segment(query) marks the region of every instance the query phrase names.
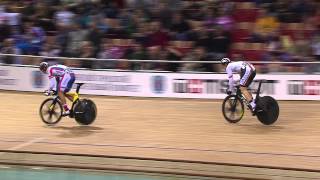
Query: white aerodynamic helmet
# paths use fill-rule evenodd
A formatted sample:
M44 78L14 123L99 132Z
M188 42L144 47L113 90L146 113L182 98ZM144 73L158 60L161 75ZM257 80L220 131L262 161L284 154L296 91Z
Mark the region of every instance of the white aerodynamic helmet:
M221 64L226 65L224 64L228 64L232 61L228 58L222 58L221 60Z

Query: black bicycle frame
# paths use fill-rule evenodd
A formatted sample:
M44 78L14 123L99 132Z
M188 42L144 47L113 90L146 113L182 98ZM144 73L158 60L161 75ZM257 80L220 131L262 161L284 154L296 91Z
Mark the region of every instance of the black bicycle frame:
M259 86L258 87L256 96L255 101L257 101L258 100L260 96L258 95L260 95L260 91L263 80L260 80L259 82Z
M246 99L244 98L239 86L237 86L237 89L236 96L240 98L239 99L243 102L245 102L248 107L248 103ZM260 96L259 97L260 93L261 87L263 80L260 80L259 83L256 96L255 101L256 101L258 100ZM235 106L235 104L232 105Z

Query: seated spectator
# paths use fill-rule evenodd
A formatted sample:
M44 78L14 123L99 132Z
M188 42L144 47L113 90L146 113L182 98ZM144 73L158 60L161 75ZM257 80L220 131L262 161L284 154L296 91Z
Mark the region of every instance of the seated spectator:
M179 71L195 71L200 68L200 64L198 63L184 63L180 66ZM193 49L187 53L182 59L184 61L193 61L198 58L197 57L196 51L197 50Z
M208 63L202 63L204 64L198 63L184 63L180 69L180 71L194 71L213 72L217 72L216 66L212 64ZM199 46L197 47L196 47L188 53L187 54L183 59L183 60L188 61L208 61L210 60L206 53L206 51L204 47Z
M177 61L182 59L183 58L183 54L178 48L174 46L172 42L171 41L167 47L168 56L167 54L167 60L172 60ZM178 71L180 64L178 63L169 63L168 65L167 63L167 68L166 70L175 72Z
M294 43L291 37L287 35L282 35L281 37L280 35L281 46L285 51L290 53L294 53Z
M46 33L51 33L56 30L56 27L54 23L54 12L53 8L44 2L39 1L35 6L36 6L35 9L36 13L33 15L33 19L35 19L39 21L39 26L43 28L44 29Z
M310 24L312 28L315 29L320 28L320 9L317 9L314 13L307 18L307 23L309 26Z
M88 36L89 31L86 29L82 29L79 24L75 24L77 23L73 24L71 31L68 32L66 37L68 40L67 44L65 48L66 48L66 55L70 57L77 57L79 51L81 46L81 42L86 41Z
M187 34L190 29L190 27L188 23L184 20L180 12L178 12L174 14L173 17L171 24L170 30L171 34L171 36L173 39L174 40L187 40Z
M320 65L318 64L313 64L309 63L311 64L304 64L303 68L304 68L303 72L307 74L312 74L316 72L320 72ZM318 60L313 56L308 56L310 57L306 57L305 60L307 62L319 62L319 60Z
M157 21L155 21L150 23L151 25L150 31L148 35L149 43L148 41L148 46L160 46L162 47L167 46L168 43L170 39L169 35L163 28L161 22Z
M41 50L43 45L44 45L46 39L46 35L45 32L42 27L39 26L38 22L29 22L31 23L26 23L26 29L27 33L26 35L29 40L29 41L31 45L31 51L30 53L34 55L38 55Z
M295 36L294 50L294 54L297 56L302 57L306 57L310 55L311 55L311 49L310 44L311 44L310 40L306 39L303 33L301 32L296 32L294 36Z
M119 14L119 9L117 3L113 1L110 1L105 10L104 9L105 15L105 17L108 18L117 18Z
M312 48L312 54L315 58L316 60L320 62L320 34L316 35L314 38L313 36L311 46Z
M213 33L212 42L211 40L212 45L210 51L209 56L214 59L220 59L226 56L229 51L231 44L231 38L229 32L228 32L223 29L219 27L217 27L217 28Z
M89 60L82 60L81 65L82 68L93 68L94 61L90 60L89 59L94 58L95 58L94 52L94 48L91 42L89 41L83 41L81 44L80 50L79 53L79 57L82 58L89 58L87 59Z
M61 6L60 6L59 10L55 13L54 18L56 22L57 27L58 26L61 26L63 28L67 26L71 26L74 22L73 19L74 21L75 14L71 11L70 11L68 6L63 5Z
M148 23L142 22L141 21L138 25L137 30L138 31L133 34L132 33L133 40L134 38L136 42L144 46L145 47L147 47L149 42L148 35L149 28Z
M7 54L15 54L19 55L21 54L19 49L15 47L14 40L10 38L8 38L4 40L2 48L0 49L0 53ZM20 57L8 56L0 56L0 63L11 64L22 64L21 58Z
M208 29L211 29L215 24L216 17L214 13L214 10L210 8L206 8L205 10L205 14L203 19L205 27Z
M41 56L47 56L48 58L42 60L45 61L46 61L50 63L51 64L59 64L59 60L51 58L48 57L60 57L61 53L61 48L57 45L56 44L46 43L43 47L39 54Z
M146 59L146 55L147 57L144 47L142 45L136 42L134 43L133 43L132 47L129 48L127 52L127 59L142 60ZM138 62L133 62L131 63L130 64L130 69L135 70L143 70L142 63Z
M6 39L9 38L12 33L12 30L6 19L2 19L4 20L0 20L0 44Z
M129 38L129 34L128 33L125 29L120 23L119 21L115 21L115 22L112 27L111 25L107 32L107 34L106 34L108 38L115 39L125 39Z
M221 27L226 31L231 31L233 29L234 23L233 17L229 14L226 14L225 11L221 10L218 11L218 16L215 20L215 24Z
M264 61L277 62L282 61L281 56L281 55L285 56L279 51L269 51L268 53L264 55L263 60ZM283 66L281 64L277 63L269 63L264 67L262 72L272 73L279 72L283 72L285 70ZM291 58L288 58L288 60L291 60Z
M278 34L280 33L272 32L274 33L270 34L270 38L269 36L266 42L267 46L267 49L270 51L276 51L283 47L282 45L281 38L280 40L281 36ZM288 43L287 41L286 43Z
M102 41L103 35L102 31L98 28L97 24L94 20L90 25L88 35L88 41L90 41L93 47L94 52L94 56L95 58L100 50L100 46Z
M98 58L101 59L114 59L112 60L114 61L107 61L95 62L97 63L96 67L100 68L115 69L118 67L119 62L115 61L113 60L118 59L119 59L123 58L125 53L125 49L118 46L113 45L111 40L105 40L99 53L98 54Z
M128 34L130 34L135 30L133 29L135 25L133 20L133 16L132 16L130 11L131 10L123 8L125 9L121 9L120 11L119 18L118 16L120 26L123 27L124 31Z
M159 60L160 53L161 51L161 47L159 46L151 46L147 48L147 54L146 59L151 60ZM162 67L161 66L160 63L146 62L147 63L142 63L142 68L145 70L164 70L160 68Z
M263 43L261 42L266 42L268 38L268 35L273 32L278 30L279 26L279 22L278 21L275 17L270 15L266 13L266 10L262 9L260 9L258 18L257 18L255 22L255 26L254 31L252 35L251 42L258 42Z
M293 22L299 23L297 22L302 22L303 19L307 13L310 9L308 9L308 2L306 1L297 0L293 0L291 1L290 1L287 7L286 7L291 14L292 14L292 18Z
M205 48L206 52L209 53L212 51L210 50L214 48L213 45L214 47L212 40L213 36L212 38L212 32L210 32L205 28L203 26L199 26L196 36L196 39L192 40L195 41L196 46L200 46Z

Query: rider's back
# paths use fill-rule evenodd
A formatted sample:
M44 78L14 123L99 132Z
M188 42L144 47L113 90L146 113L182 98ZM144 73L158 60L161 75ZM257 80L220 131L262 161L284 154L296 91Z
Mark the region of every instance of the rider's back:
M65 75L67 73L72 73L72 70L68 67L67 66L58 64L59 65L55 65L48 67L49 78L50 77L61 77Z

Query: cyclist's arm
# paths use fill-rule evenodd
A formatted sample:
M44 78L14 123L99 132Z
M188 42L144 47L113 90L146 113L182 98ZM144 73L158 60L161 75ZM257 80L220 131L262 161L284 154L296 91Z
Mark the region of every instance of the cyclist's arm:
M53 90L56 85L57 81L56 83L57 79L56 81L57 74L54 69L55 68L50 68L49 71L49 77L48 75L49 79L49 89L48 89L49 91Z
M234 83L233 74L231 68L229 68L229 65L226 69L227 75L228 75L229 85L229 90L233 90L234 88Z
M50 77L49 75L49 90L48 88L49 91L53 90L56 84L56 78L53 76Z

